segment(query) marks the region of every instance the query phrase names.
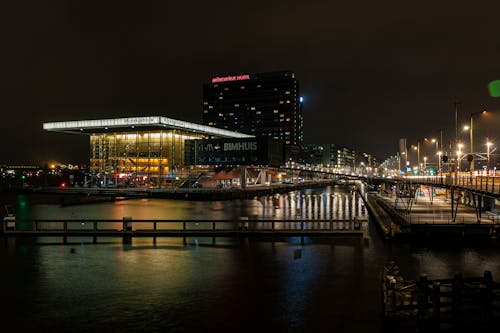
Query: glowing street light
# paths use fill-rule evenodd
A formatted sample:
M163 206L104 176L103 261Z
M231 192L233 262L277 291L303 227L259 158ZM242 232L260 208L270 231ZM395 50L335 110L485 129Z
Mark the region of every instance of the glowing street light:
M457 155L457 172L461 171L460 170L461 158L462 151L460 150L463 148L463 144L460 143L457 145L458 149L456 153Z
M490 168L490 149L493 144L493 143L489 141L488 140L486 144L487 148L487 168L488 172Z
M438 171L440 174L441 170L441 157L443 153L441 152L443 151L439 151L437 152L438 160Z

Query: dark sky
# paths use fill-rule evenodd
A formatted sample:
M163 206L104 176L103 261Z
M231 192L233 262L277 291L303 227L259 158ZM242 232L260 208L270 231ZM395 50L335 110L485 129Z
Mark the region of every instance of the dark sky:
M372 153L383 159L397 151L399 137L408 137L409 144L419 137L430 136L442 127L447 134L454 131L453 99L460 99L460 117L466 119L470 113L485 109L500 109L500 100L489 97L487 87L489 81L500 78L500 1L294 1L122 1L3 1L0 5L0 54L1 162L85 162L88 157L88 137L54 133L43 133L42 122L109 117L159 115L195 122L201 122L202 84L215 75L285 70L295 70L305 101L304 114L305 142L339 143Z

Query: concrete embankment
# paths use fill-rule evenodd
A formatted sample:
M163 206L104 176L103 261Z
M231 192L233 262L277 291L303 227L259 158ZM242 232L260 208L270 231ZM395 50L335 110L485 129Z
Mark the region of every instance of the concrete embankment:
M248 187L243 189L239 188L225 189L183 189L181 188L173 190L151 190L149 193L151 197L188 200L206 200L210 201L217 200L227 200L251 198L258 196L269 195L284 193L300 189L309 188L321 187L338 184L337 182L332 180L326 181L313 181L294 184L288 184L268 186Z
M107 202L124 199L142 198L146 197L161 198L184 200L204 200L208 201L219 200L227 200L251 198L258 196L269 195L288 192L300 189L323 187L338 184L336 180L320 180L316 181L308 181L295 184L284 184L268 186L250 186L244 189L238 188L207 189L189 188L142 189L130 188L54 188L32 189L25 189L17 191L0 192L0 201L4 204L16 205L19 200L23 200L31 204L59 204L63 206L94 203Z
M383 236L386 241L392 238L391 226L392 222L390 217L388 213L376 202L374 194L369 192L363 194L359 192L369 212L375 223L375 225L379 231Z
M7 192L0 192L0 200L1 206L7 205L16 206L25 203L30 205L39 204L58 204L62 206L107 202L111 202L117 200L116 196L104 195L106 196L98 195L89 195L82 193L36 193L32 191L26 191L16 192L11 191Z

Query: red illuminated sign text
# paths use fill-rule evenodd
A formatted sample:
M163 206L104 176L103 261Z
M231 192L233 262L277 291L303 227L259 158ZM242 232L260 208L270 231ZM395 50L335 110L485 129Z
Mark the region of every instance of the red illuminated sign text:
M226 82L231 81L249 80L250 78L251 77L247 74L243 75L233 76L219 77L212 78L212 83Z

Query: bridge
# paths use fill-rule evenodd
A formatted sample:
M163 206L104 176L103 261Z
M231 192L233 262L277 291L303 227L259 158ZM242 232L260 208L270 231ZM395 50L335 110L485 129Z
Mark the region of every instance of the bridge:
M381 188L387 192L395 192L394 208L397 209L399 204L403 206L404 215L410 216L413 205L415 203L417 194L420 193L423 186L427 186L431 187L430 194L431 205L434 197L434 188L446 189L449 199L451 222L456 223L460 203L467 202L474 210L477 223L482 222L482 214L486 207L484 206L494 206L496 200L500 199L500 176L465 173L442 173L438 175L413 176L376 176L364 174L344 172L340 172L333 168L321 167L309 167L297 165L280 168L280 171L289 172L295 172L300 175L309 176L320 174L337 179L358 180L362 181L372 186L377 189Z

